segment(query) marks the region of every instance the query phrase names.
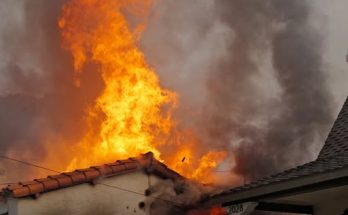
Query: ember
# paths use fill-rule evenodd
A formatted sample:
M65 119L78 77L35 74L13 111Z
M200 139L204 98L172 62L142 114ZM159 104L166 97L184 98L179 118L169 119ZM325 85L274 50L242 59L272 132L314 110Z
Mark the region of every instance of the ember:
M213 207L210 212L210 215L227 215L227 214L226 210L220 207Z
M186 215L227 215L227 214L226 210L219 206L216 206L212 207L212 208L208 210L203 210L191 211Z

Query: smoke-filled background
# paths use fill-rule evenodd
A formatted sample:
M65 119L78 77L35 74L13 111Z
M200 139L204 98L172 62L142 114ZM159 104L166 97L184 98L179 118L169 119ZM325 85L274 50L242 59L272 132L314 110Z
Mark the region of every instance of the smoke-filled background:
M220 170L230 170L242 179L251 180L315 158L319 151L338 111L348 93L348 73L345 61L348 33L345 23L347 19L344 10L348 5L344 0L325 1L285 0L158 0L153 9L140 44L150 65L158 72L163 86L178 92L180 104L175 116L181 127L190 128L197 134L202 142L201 150L223 149L229 151L228 159L221 165ZM0 5L0 120L0 154L8 154L19 159L28 159L33 162L41 162L48 158L64 167L69 161L62 154L69 158L69 146L79 141L85 129L84 117L85 107L93 103L103 86L92 65L86 67L88 71L80 74L81 86L76 88L71 55L62 49L57 22L64 1L26 0L1 0ZM31 170L15 163L1 160L0 165L3 180L16 180L27 175ZM221 178L227 178L228 172L220 172ZM56 148L67 152L51 153ZM67 147L56 147L64 143Z
M240 0L190 1L178 0L159 4L143 40L143 45L149 59L160 73L162 82L170 88L178 89L184 109L180 111L184 124L193 127L202 138L205 148L228 148L230 152L231 164L234 172L246 180L255 179L315 158L323 143L340 106L347 95L347 74L345 64L345 36L336 41L339 34L347 34L347 29L343 28L344 11L338 12L334 10L348 5L342 1L336 1L331 4L315 1ZM328 10L322 11L318 9L325 5Z
M50 1L40 0L36 1L24 0L16 1L0 1L0 13L2 18L0 22L0 71L1 75L0 84L0 148L1 154L6 154L12 157L36 163L42 163L48 156L50 161L61 164L63 170L69 161L69 146L78 142L83 134L85 127L84 114L88 105L92 104L102 87L102 82L98 74L94 72L92 66L88 67L87 73L82 74L81 80L84 84L78 87L73 83L75 79L72 64L72 57L61 48L61 40L57 22L64 1ZM1 160L0 164L2 168L5 182L27 178L31 171L37 174L37 170L11 161ZM44 176L53 172L42 172ZM62 144L67 146L57 147Z

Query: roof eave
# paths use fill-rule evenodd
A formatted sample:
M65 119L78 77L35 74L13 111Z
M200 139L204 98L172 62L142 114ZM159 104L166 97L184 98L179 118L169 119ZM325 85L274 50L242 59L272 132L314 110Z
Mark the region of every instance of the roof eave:
M304 193L312 191L316 189L322 188L328 185L326 182L335 181L335 183L330 183L330 187L339 186L343 186L342 182L343 183L348 184L348 167L344 167L339 169L327 172L324 172L311 175L288 180L282 181L259 187L251 188L250 189L238 192L228 193L218 195L208 200L207 204L212 205L220 204L227 205L236 204L241 202L252 201L256 201L265 198L284 196L290 195L296 193ZM337 181L341 181L342 183L337 183Z

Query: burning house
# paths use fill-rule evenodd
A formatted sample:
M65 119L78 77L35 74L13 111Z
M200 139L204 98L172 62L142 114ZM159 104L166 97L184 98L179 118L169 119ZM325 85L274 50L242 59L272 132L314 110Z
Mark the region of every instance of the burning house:
M348 112L348 98L347 98L325 142L316 160L256 181L250 183L243 186L234 188L221 193L213 197L209 200L209 204L220 204L228 209L233 214L248 214L255 210L290 213L299 214L332 215L342 215L348 213Z
M11 18L4 20L4 35L0 34L0 69L5 71L0 80L0 157L14 158L0 163L0 187L3 182L23 181L6 185L0 192L0 214L18 215L93 214L177 214L194 208L189 214L225 214L221 205L229 208L232 214L241 211L264 210L292 212L326 213L334 203L338 212L342 211L346 202L346 184L347 101L318 158L312 162L253 183L212 196L211 188L205 184L219 182L229 187L293 166L309 157L306 153L314 148L333 119L330 115L331 96L327 86L320 29L312 27L312 7L308 0L235 1L229 0L204 1L106 0L12 1L0 1L0 11ZM40 166L57 174L43 178ZM326 207L321 196L332 197ZM9 4L15 8L15 13L6 11ZM25 167L18 163L35 165ZM205 199L201 209L198 203ZM26 178L38 178L31 181Z

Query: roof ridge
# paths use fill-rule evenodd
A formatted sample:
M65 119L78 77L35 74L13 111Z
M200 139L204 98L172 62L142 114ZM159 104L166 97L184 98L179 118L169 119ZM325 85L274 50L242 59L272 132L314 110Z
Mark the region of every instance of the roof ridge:
M154 174L161 177L172 179L172 180L183 179L181 175L170 169L164 164L157 160L154 156L152 152L148 152L137 157L133 157L122 160L117 160L112 163L103 164L98 166L92 166L82 169L78 169L68 172L64 172L54 175L49 175L45 178L40 178L8 185L0 191L0 196L8 196L16 198L28 196L36 196L42 193L63 188L85 183L97 184L97 182L100 178L116 176L136 171L141 169L142 170L149 174Z

